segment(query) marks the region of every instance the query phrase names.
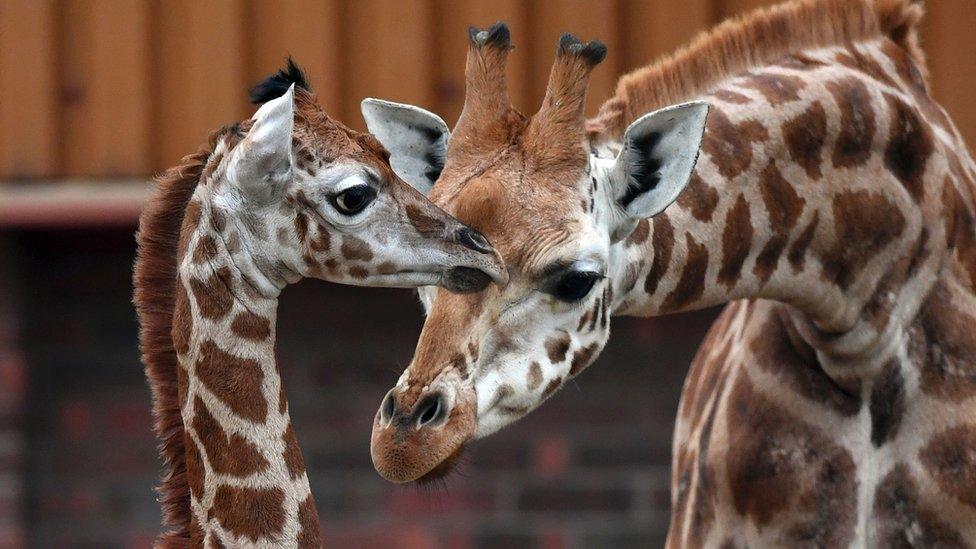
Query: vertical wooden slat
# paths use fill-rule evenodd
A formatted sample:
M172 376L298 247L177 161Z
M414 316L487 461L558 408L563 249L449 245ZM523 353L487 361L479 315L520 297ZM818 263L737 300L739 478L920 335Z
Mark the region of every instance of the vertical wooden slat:
M433 51L433 33L442 30L433 28L430 3L426 0L358 0L346 4L345 36L343 74L348 84L345 96L344 122L354 128L364 129L359 106L364 97L375 97L432 108L435 72L432 61Z
M253 84L282 67L286 56L292 55L296 61L307 73L321 105L334 116L340 117L342 105L341 94L343 78L340 62L348 47L342 40L339 0L251 0L248 6L250 26L248 33L248 40L252 54L247 72L248 84Z
M976 141L976 104L973 100L974 78L976 74L976 59L972 54L976 49L976 8L971 0L939 0L927 2L923 48L927 54L934 96L943 104L966 139L971 151Z
M4 0L0 5L0 100L0 178L47 177L55 174L59 162L57 146L57 84L56 80L54 16L55 4L49 0Z
M686 44L699 32L708 28L712 22L713 8L713 0L691 0L660 2L649 2L645 0L623 0L621 28L624 45L622 70L629 70L646 65L662 55L669 53Z
M197 150L212 130L222 125L242 119L247 111L245 69L247 62L244 55L244 4L239 0L211 0L204 2L193 0L157 0L153 5L155 71L154 80L153 163L156 169L162 169L177 162L182 157Z
M606 60L593 71L587 98L586 114L593 114L601 103L612 94L622 64L623 52L618 30L619 3L615 0L548 0L532 4L529 29L532 53L530 94L531 112L538 108L544 95L559 36L564 32L570 32L584 41L597 39L609 46Z
M525 3L519 0L505 0L489 3L479 0L436 0L433 5L437 31L432 38L436 43L436 55L435 96L437 111L450 125L454 124L463 106L464 94L464 72L468 41L467 29L471 26L485 28L499 20L509 25L515 49L509 54L507 76L509 92L513 105L520 109L527 108L527 84L534 75L528 73L530 59L527 50L520 45L528 41Z
M61 135L65 174L71 176L132 176L146 173L149 169L149 117L150 111L149 80L148 5L141 0L70 0L61 3L63 38L61 46L63 123Z

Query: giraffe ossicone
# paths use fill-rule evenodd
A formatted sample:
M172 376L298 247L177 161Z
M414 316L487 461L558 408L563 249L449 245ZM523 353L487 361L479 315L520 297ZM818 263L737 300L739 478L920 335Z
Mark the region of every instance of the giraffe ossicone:
M509 40L497 48L472 40L467 54L465 106L447 144L445 167L428 194L433 201L490 237L511 271L509 285L463 296L421 289L427 317L412 362L384 400L374 423L371 447L375 468L386 478L400 482L446 475L465 445L526 415L595 360L607 340L611 314L658 315L728 303L698 351L684 386L674 437L670 547L733 546L976 546L976 329L976 165L947 113L930 98L918 37L921 3L911 0L797 0L721 25L670 57L621 78L616 93L589 122L582 119L582 99L592 64L558 47L542 116L527 117L510 107L503 70ZM700 155L677 201L632 198L643 214L664 210L615 234L613 213L623 202L606 170L624 150L653 150L634 172L655 175L661 138L627 141L626 129L646 113L691 100L710 104ZM439 401L441 421L409 422L433 400ZM633 181L626 190L663 187L652 178Z
M398 177L388 164L388 153L372 136L351 131L319 108L301 70L290 59L287 67L252 90L252 100L263 104L251 119L214 132L207 146L161 176L140 218L137 259L134 271L135 301L141 325L140 344L153 395L155 422L167 471L160 488L167 531L156 541L160 547L247 546L321 546L315 507L275 358L277 297L286 284L308 277L355 285L409 287L437 285L457 291L478 291L492 282L504 284L508 276L498 254L483 236L450 216Z

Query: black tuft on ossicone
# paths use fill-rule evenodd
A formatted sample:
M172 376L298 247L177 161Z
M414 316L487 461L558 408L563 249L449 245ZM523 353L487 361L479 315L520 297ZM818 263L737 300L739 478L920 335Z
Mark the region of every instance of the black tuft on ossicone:
M607 52L607 48L602 42L594 40L584 44L576 37L569 33L563 33L560 38L557 49L557 55L571 54L583 58L587 63L591 67L600 63L605 59Z
M295 62L290 55L286 62L286 66L253 87L250 91L250 101L254 104L262 104L283 95L293 83L298 88L308 92L312 91L304 72Z
M473 26L469 27L468 32L470 42L480 48L486 46L507 50L511 47L510 42L510 30L504 22L499 21L484 30L479 29Z

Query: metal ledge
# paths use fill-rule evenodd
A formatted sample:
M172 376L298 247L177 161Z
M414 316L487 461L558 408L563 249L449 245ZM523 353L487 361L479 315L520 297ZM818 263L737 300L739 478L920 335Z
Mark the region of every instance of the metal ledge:
M47 228L125 226L136 226L143 203L150 194L152 187L150 180L110 180L12 181L0 181L0 229L19 228Z

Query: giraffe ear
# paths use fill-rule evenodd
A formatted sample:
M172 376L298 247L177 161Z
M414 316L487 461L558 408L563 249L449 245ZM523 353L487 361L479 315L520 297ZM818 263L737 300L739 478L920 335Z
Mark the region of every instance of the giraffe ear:
M362 101L361 110L369 130L391 153L390 163L394 171L403 179L417 190L426 195L439 177L444 165L450 134L447 124L438 116L419 107L368 98Z
M254 122L246 137L235 150L235 159L232 165L232 177L245 193L256 198L268 198L275 187L275 183L280 182L290 174L292 165L292 137L294 122L294 83L282 96L265 103L260 107L252 118Z
M667 107L642 116L630 125L625 132L623 149L617 158L611 172L614 196L618 205L629 220L637 220L651 217L662 211L674 201L688 184L699 154L709 107L706 102L698 101Z

